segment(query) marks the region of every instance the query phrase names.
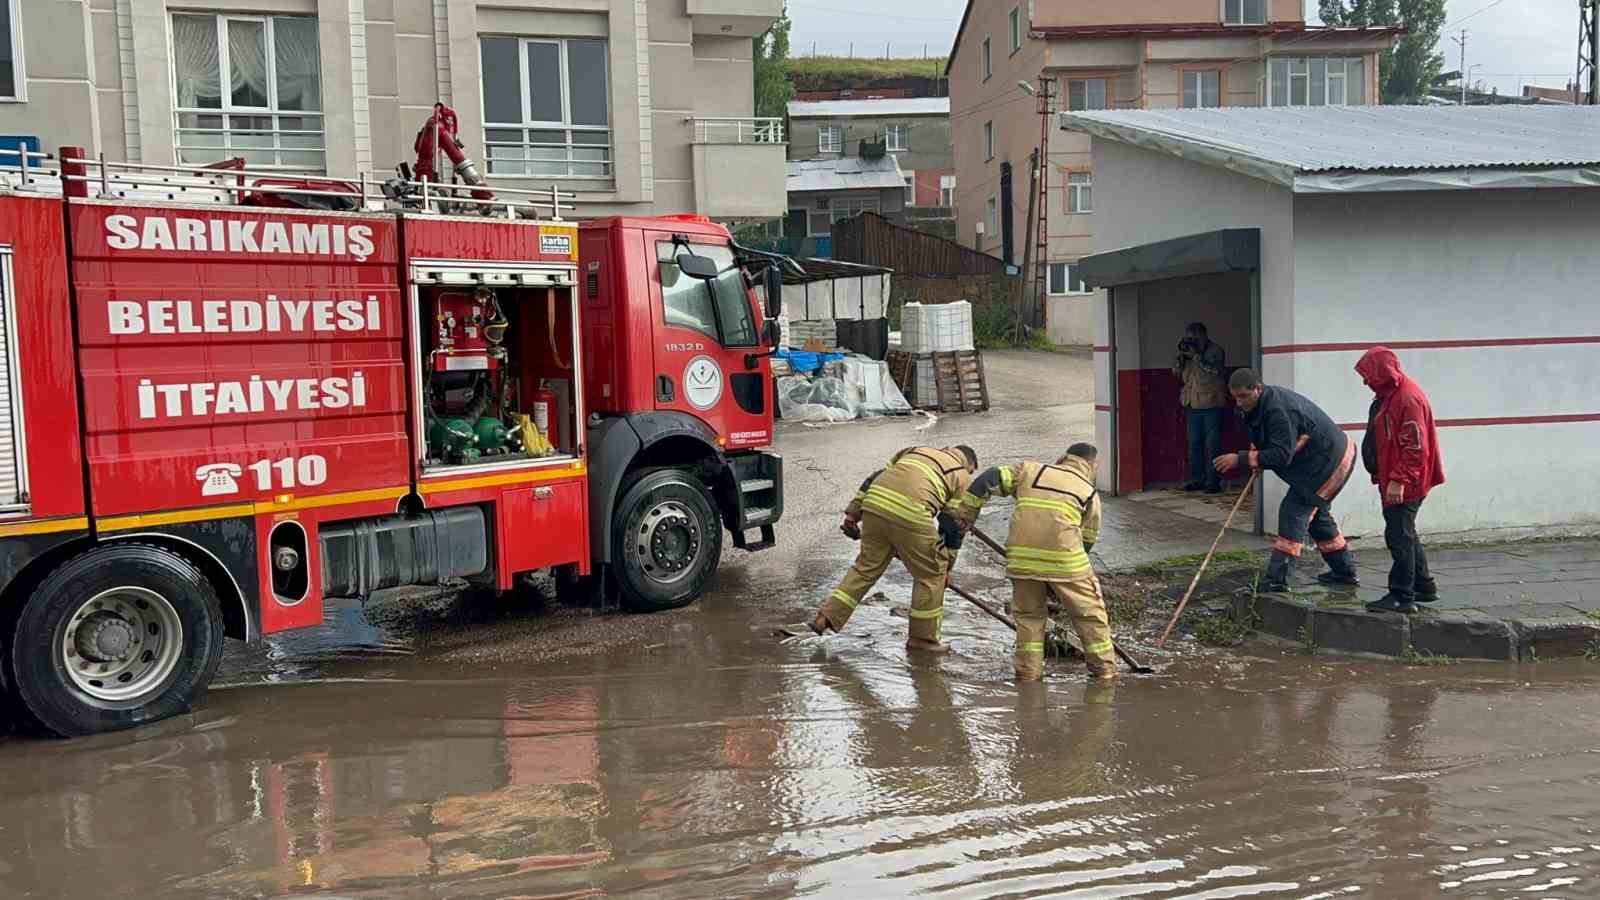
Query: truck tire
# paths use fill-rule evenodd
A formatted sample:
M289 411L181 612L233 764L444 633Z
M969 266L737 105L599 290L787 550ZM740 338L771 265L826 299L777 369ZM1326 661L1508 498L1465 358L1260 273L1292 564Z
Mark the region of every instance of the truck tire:
M696 599L719 566L722 544L722 531L719 513L708 491L696 477L680 470L664 469L645 473L624 485L613 526L615 573L624 606L638 612L653 612L682 607Z
M68 561L44 580L22 608L9 649L16 693L26 711L44 728L65 738L129 728L184 712L201 695L220 665L224 643L224 621L215 589L195 566L176 553L144 544L115 544L92 549Z

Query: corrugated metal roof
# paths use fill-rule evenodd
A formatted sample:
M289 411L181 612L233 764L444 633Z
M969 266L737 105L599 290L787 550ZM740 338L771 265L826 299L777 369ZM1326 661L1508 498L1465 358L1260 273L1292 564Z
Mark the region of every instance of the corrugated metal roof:
M796 101L788 103L788 113L791 119L800 118L828 118L950 115L950 102L948 97L928 98L891 98L821 101Z
M804 192L904 188L905 180L897 160L891 154L878 159L847 157L833 159L793 161L787 162L787 179L786 188L789 193Z
M1061 127L1148 148L1296 187L1331 183L1328 178L1307 180L1305 176L1362 173L1452 172L1458 183L1438 186L1475 187L1463 170L1549 169L1600 166L1600 107L1518 106L1469 107L1361 106L1353 107L1244 108L1081 112L1063 114ZM1378 181L1367 179L1365 190L1383 190Z

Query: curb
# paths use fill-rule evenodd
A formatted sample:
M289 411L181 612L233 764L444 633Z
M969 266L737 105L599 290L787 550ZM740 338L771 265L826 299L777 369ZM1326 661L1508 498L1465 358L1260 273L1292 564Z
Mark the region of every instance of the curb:
M1415 653L1451 658L1514 661L1583 657L1600 643L1600 621L1580 617L1564 618L1501 619L1473 610L1455 610L1441 614L1425 612L1409 616L1396 613L1371 613L1359 607L1327 606L1286 595L1235 596L1231 611L1234 622L1253 622L1257 631L1319 649L1400 657Z

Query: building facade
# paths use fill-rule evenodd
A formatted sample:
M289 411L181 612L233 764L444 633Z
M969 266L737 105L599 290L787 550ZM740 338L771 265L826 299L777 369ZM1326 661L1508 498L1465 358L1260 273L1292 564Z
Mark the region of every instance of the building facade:
M1550 106L1391 107L1363 117L1332 108L1295 116L1278 111L1199 118L1192 112L1104 112L1076 118L1072 126L1091 139L1105 194L1119 211L1097 230L1097 251L1083 269L1099 281L1116 257L1135 257L1138 265L1095 298L1096 443L1102 448L1101 488L1123 494L1183 479L1183 416L1169 367L1186 322L1205 319L1228 352L1228 366L1255 366L1266 381L1309 396L1358 442L1365 430L1372 394L1353 367L1368 348L1387 344L1430 396L1448 482L1429 496L1418 526L1436 533L1539 527L1592 531L1600 521L1600 471L1592 462L1600 430L1600 371L1594 364L1600 312L1592 303L1600 238L1600 191L1591 174L1600 161L1600 108ZM1349 535L1380 535L1384 526L1377 490L1360 467L1334 506L1341 528ZM1205 254L1207 236L1224 232L1256 234L1250 253ZM1274 476L1264 479L1264 527L1271 532L1285 485ZM1224 452L1245 449L1249 438L1224 436ZM1178 252L1152 253L1166 242Z
M241 156L253 167L277 167L347 178L366 172L387 176L397 163L413 161L413 138L439 101L456 108L466 148L493 185L518 188L560 187L577 192L580 215L698 213L720 218L768 217L784 213L783 123L753 119L752 40L782 14L782 0L212 0L186 6L159 0L18 0L9 6L12 58L0 76L0 135L35 137L44 150L75 144L110 160L160 165L201 164Z
M883 144L884 152L896 158L906 182L906 205L916 207L949 207L953 205L954 165L949 114L949 97L927 97L919 98L882 98L789 103L789 152L791 161L860 155L861 144Z
M1067 0L1015 0L1011 2L969 2L948 65L956 174L955 208L962 242L1003 256L1005 209L1011 207L1013 263L1022 264L1028 231L1030 157L1041 143L1041 102L1018 85L1022 81L1037 93L1046 77L1052 110L1154 109L1188 107L1367 105L1378 103L1378 56L1397 39L1393 29L1342 29L1307 26L1302 0L1127 0L1113 4L1072 3ZM1073 263L1094 251L1095 219L1108 211L1095 203L1094 166L1088 136L1052 129L1042 199L1047 210L1047 323L1052 340L1083 345L1091 341L1090 292L1073 271ZM1008 197L1001 189L1001 164L1011 163L1014 183Z

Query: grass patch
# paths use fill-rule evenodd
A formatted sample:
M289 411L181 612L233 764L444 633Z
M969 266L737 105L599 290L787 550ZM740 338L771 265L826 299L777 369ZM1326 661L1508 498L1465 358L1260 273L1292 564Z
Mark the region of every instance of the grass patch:
M947 59L943 57L886 59L869 59L829 56L790 57L785 63L789 76L799 90L829 90L841 83L908 77L942 78Z
M1302 647L1307 654L1315 654L1317 648L1316 647L1314 631L1312 620L1308 618L1307 622L1299 629L1299 640Z
M1404 664L1410 666L1435 667L1455 665L1456 659L1446 656L1434 654L1428 651L1419 651L1408 642L1403 649L1401 659Z
M1593 620L1600 621L1600 610L1594 610L1596 611L1591 611L1586 614L1587 617Z
M1192 574L1205 559L1205 554L1191 554L1168 558L1138 567L1135 573L1149 577L1171 577L1178 574ZM1220 551L1213 556L1208 572L1215 574L1237 571L1248 567L1253 568L1258 562L1256 555L1252 551L1242 550Z
M1137 584L1130 587L1107 583L1110 579L1102 579L1102 591L1111 623L1114 627L1119 624L1136 625L1142 621L1149 604L1151 594L1153 589Z
M1215 647L1233 647L1242 642L1255 631L1252 624L1238 622L1225 615L1214 615L1200 622L1192 632L1197 640L1204 645Z
M1591 661L1600 661L1600 639L1593 641L1585 648L1584 655L1585 659Z

